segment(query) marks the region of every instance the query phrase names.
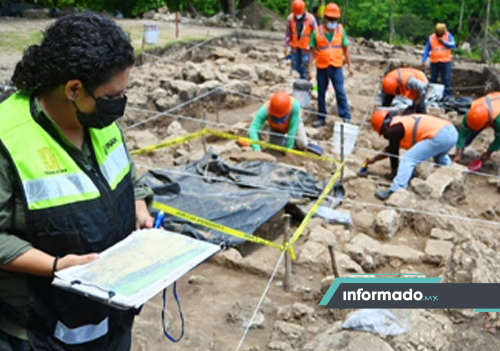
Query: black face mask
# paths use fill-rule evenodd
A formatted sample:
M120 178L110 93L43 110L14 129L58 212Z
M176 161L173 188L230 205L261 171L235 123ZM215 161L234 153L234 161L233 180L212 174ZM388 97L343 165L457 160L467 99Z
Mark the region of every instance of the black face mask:
M95 98L93 94L89 91L90 96L96 101L94 113L85 113L81 112L73 101L72 102L76 110L76 114L79 122L83 127L88 128L102 129L110 125L123 116L127 100L126 96L109 99L101 98Z

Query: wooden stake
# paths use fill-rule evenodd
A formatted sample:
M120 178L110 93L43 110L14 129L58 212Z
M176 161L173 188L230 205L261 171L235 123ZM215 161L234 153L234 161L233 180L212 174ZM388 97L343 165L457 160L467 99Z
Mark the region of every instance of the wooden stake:
M341 161L343 164L344 160L344 123L341 123L340 131L341 135ZM340 182L343 183L344 169L342 166L340 178Z
M285 274L284 289L287 293L291 291L292 281L292 261L290 255L291 254L287 251L285 254ZM284 222L284 243L288 242L290 238L290 218L291 218L290 214L286 214L283 216Z
M144 58L145 54L144 56L145 46L145 32L143 32L142 40L141 45L141 65L145 64L144 63Z
M221 90L217 91L216 112L216 122L219 123L220 121L220 114L221 96Z
M175 38L178 39L179 37L179 12L176 12L175 15Z
M207 146L206 137L204 134L202 138L202 143L205 155L207 152ZM207 110L203 109L203 116L202 129L204 129L206 125L206 111Z
M339 278L340 276L336 262L335 256L334 245L335 244L329 244L328 247L329 252L331 261L332 268L335 278Z

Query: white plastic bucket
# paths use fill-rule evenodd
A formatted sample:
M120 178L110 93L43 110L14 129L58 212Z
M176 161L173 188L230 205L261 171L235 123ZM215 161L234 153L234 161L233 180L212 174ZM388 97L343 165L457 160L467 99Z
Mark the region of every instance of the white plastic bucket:
M293 86L293 97L298 100L302 108L310 108L311 92L312 86L310 82L306 80L299 79L299 80L294 81Z
M157 44L159 39L159 25L157 24L144 24L144 42L147 44Z
M444 93L444 90L445 88L443 84L430 83L427 89L426 96L427 98L432 97L437 97L438 100L442 98Z
M344 127L344 155L348 155L352 154L359 132L359 127L351 124L343 123L334 123L333 144L333 152L338 155L342 154L341 153L341 125L345 126Z

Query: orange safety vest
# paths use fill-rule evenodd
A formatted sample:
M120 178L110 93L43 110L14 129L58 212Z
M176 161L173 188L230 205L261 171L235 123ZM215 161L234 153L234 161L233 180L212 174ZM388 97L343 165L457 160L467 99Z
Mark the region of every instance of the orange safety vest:
M292 33L290 46L294 49L309 50L310 41L312 30L312 22L313 18L312 15L306 12L304 16L303 22L303 26L301 34L300 39L299 38L297 27L297 22L293 14L289 15L288 20L290 27Z
M335 30L332 42L328 42L328 41L324 33L325 29L324 25L319 26L315 32L316 46L316 65L318 69L324 69L330 66L337 67L342 67L344 63L343 56L342 44L343 40L343 29L341 24L338 24Z
M500 113L500 92L493 92L473 101L470 108L479 104L486 104L489 111L489 126L493 126L494 122Z
M436 63L442 62L444 63L452 61L451 49L447 48L445 45L438 41L438 36L434 33L429 37L430 43L430 63ZM449 41L449 33L447 30L442 37L443 41Z
M290 96L290 109L284 117L280 118L275 117L270 114L269 111L269 107L270 101L266 102L267 115L268 115L267 121L270 127L273 131L276 131L281 133L286 134L288 133L290 118L290 117L293 107L294 98Z
M387 76L394 76L397 78L400 92L400 95L412 100L415 100L417 97L417 92L413 90L407 89L406 86L407 82L410 77L413 77L423 82L427 82L427 79L425 75L422 71L411 68L399 68L388 73Z
M449 121L436 117L428 115L416 114L402 117L393 117L390 123L390 127L400 122L403 125L405 132L404 136L400 143L400 147L407 150L409 149L417 143L423 140L432 138L444 127L451 124Z

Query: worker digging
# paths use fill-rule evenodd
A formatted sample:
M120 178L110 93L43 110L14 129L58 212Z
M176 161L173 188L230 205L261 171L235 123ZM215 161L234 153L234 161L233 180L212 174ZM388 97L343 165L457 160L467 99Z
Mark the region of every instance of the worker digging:
M500 92L493 92L478 99L474 100L469 111L464 115L459 132L458 140L456 146L457 151L453 161L457 162L461 161L463 154L465 148L470 145L481 132L487 128L492 128L495 136L488 149L477 159L471 162L468 166L469 170L474 171L479 171L482 167L483 163L491 159L493 152L500 150Z
M384 76L381 84L382 90L380 99L383 107L390 107L395 96L402 96L412 101L412 104L406 108L402 114L405 115L413 113L426 113L425 98L428 85L428 81L425 75L422 71L412 68L399 68L391 71Z
M448 121L433 116L417 114L406 116L392 116L388 110L379 110L374 113L371 118L372 129L389 141L389 145L380 153L367 160L365 164L369 165L389 157L391 162L391 177L394 181L388 190L378 190L374 195L381 200L386 200L393 193L400 189L406 189L412 176L414 170L420 163L432 158L437 165L444 166L449 166L452 162L448 154L456 143L458 134L455 127ZM408 151L400 158L398 157L400 148Z

